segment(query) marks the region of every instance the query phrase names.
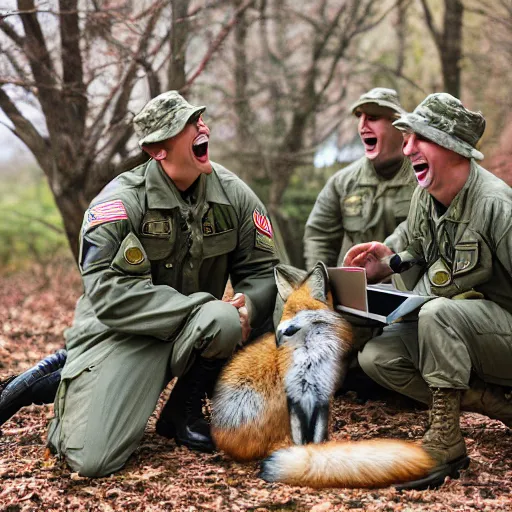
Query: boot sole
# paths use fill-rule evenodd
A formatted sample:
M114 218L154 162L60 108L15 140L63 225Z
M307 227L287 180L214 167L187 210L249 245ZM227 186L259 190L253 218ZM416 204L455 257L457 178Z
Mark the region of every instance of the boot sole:
M419 490L434 489L443 485L446 477L449 476L453 479L458 479L460 476L460 471L468 468L470 461L469 457L463 456L449 463L443 465L437 468L424 478L393 486L398 490Z

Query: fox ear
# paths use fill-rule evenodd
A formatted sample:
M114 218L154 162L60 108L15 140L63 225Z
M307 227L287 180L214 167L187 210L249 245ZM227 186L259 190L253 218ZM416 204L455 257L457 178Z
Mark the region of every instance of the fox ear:
M275 278L279 295L282 299L285 302L293 291L301 284L308 275L306 271L297 268L290 265L282 264L275 265L274 272Z
M310 271L302 284L307 285L311 293L312 298L319 300L325 303L328 302L329 284L328 274L326 265L322 262L319 261Z

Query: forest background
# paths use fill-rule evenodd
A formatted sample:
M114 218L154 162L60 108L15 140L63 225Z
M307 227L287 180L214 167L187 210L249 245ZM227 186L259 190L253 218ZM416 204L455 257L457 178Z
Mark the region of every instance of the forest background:
M292 264L302 266L302 229L316 196L329 175L363 154L356 132L356 121L347 108L361 93L377 85L398 89L405 109L412 110L429 92L446 91L460 98L470 108L483 111L488 123L480 148L486 156L483 164L512 185L512 170L507 166L512 132L512 0L311 0L298 3L287 0L45 1L5 0L0 12L0 269L5 273L26 265L46 267L57 256L76 254L78 232L87 204L111 178L142 160L130 121L148 99L168 89L179 89L192 103L208 105L206 119L212 130L210 156L241 176L261 196L281 232Z
M398 89L404 108L411 111L429 92L446 91L460 98L468 108L482 111L488 123L479 148L486 156L483 165L512 185L512 88L512 0L198 0L0 0L0 379L23 370L63 344L63 331L71 322L81 283L74 262L82 216L91 199L115 176L142 161L132 126L132 118L151 97L170 89L178 89L193 103L207 105L206 120L211 129L210 156L241 176L265 202L282 237L292 264L302 266L302 230L315 198L330 175L362 155L356 121L347 109L362 93L376 86ZM47 424L52 406L26 408L4 426L0 438L0 511L51 510L368 510L511 510L512 437L502 424L465 413L462 425L472 463L464 477L432 492L360 491L315 491L266 484L256 477L256 465L237 465L217 455L200 455L177 448L155 434L153 414L142 444L121 474L92 482L43 457ZM408 410L381 402L361 404L350 397L336 399L332 413L335 439L383 437L420 438L428 420L426 411Z

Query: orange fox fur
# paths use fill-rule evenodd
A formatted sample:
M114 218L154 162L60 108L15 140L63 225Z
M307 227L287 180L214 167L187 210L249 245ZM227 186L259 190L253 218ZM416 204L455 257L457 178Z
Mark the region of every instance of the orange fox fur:
M289 404L285 389L285 377L291 368L293 347L286 344L277 347L275 334L269 333L237 353L224 369L217 384L212 403L212 435L217 447L236 461L249 461L269 457L263 462L261 476L266 480L313 487L352 487L363 488L382 487L424 477L435 465L430 456L417 444L395 440L380 440L349 442L328 442L320 444L293 445L291 434ZM314 298L310 282L307 278L301 285L291 291L284 305L282 321L292 319L300 310L332 310L332 299L329 292L320 298ZM351 329L349 324L340 318L335 330L344 355L339 372L343 378L351 343Z

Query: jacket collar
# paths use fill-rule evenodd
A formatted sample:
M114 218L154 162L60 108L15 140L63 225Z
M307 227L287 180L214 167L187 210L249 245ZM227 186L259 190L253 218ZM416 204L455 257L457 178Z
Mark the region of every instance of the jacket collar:
M158 161L151 159L146 165L146 192L148 209L174 209L185 203L179 191L172 180L166 175ZM227 198L220 183L216 170L216 164L212 163L213 172L208 175L202 174L199 178L206 188L205 193L205 200L210 203L231 204ZM193 195L196 196L200 187L199 185Z

